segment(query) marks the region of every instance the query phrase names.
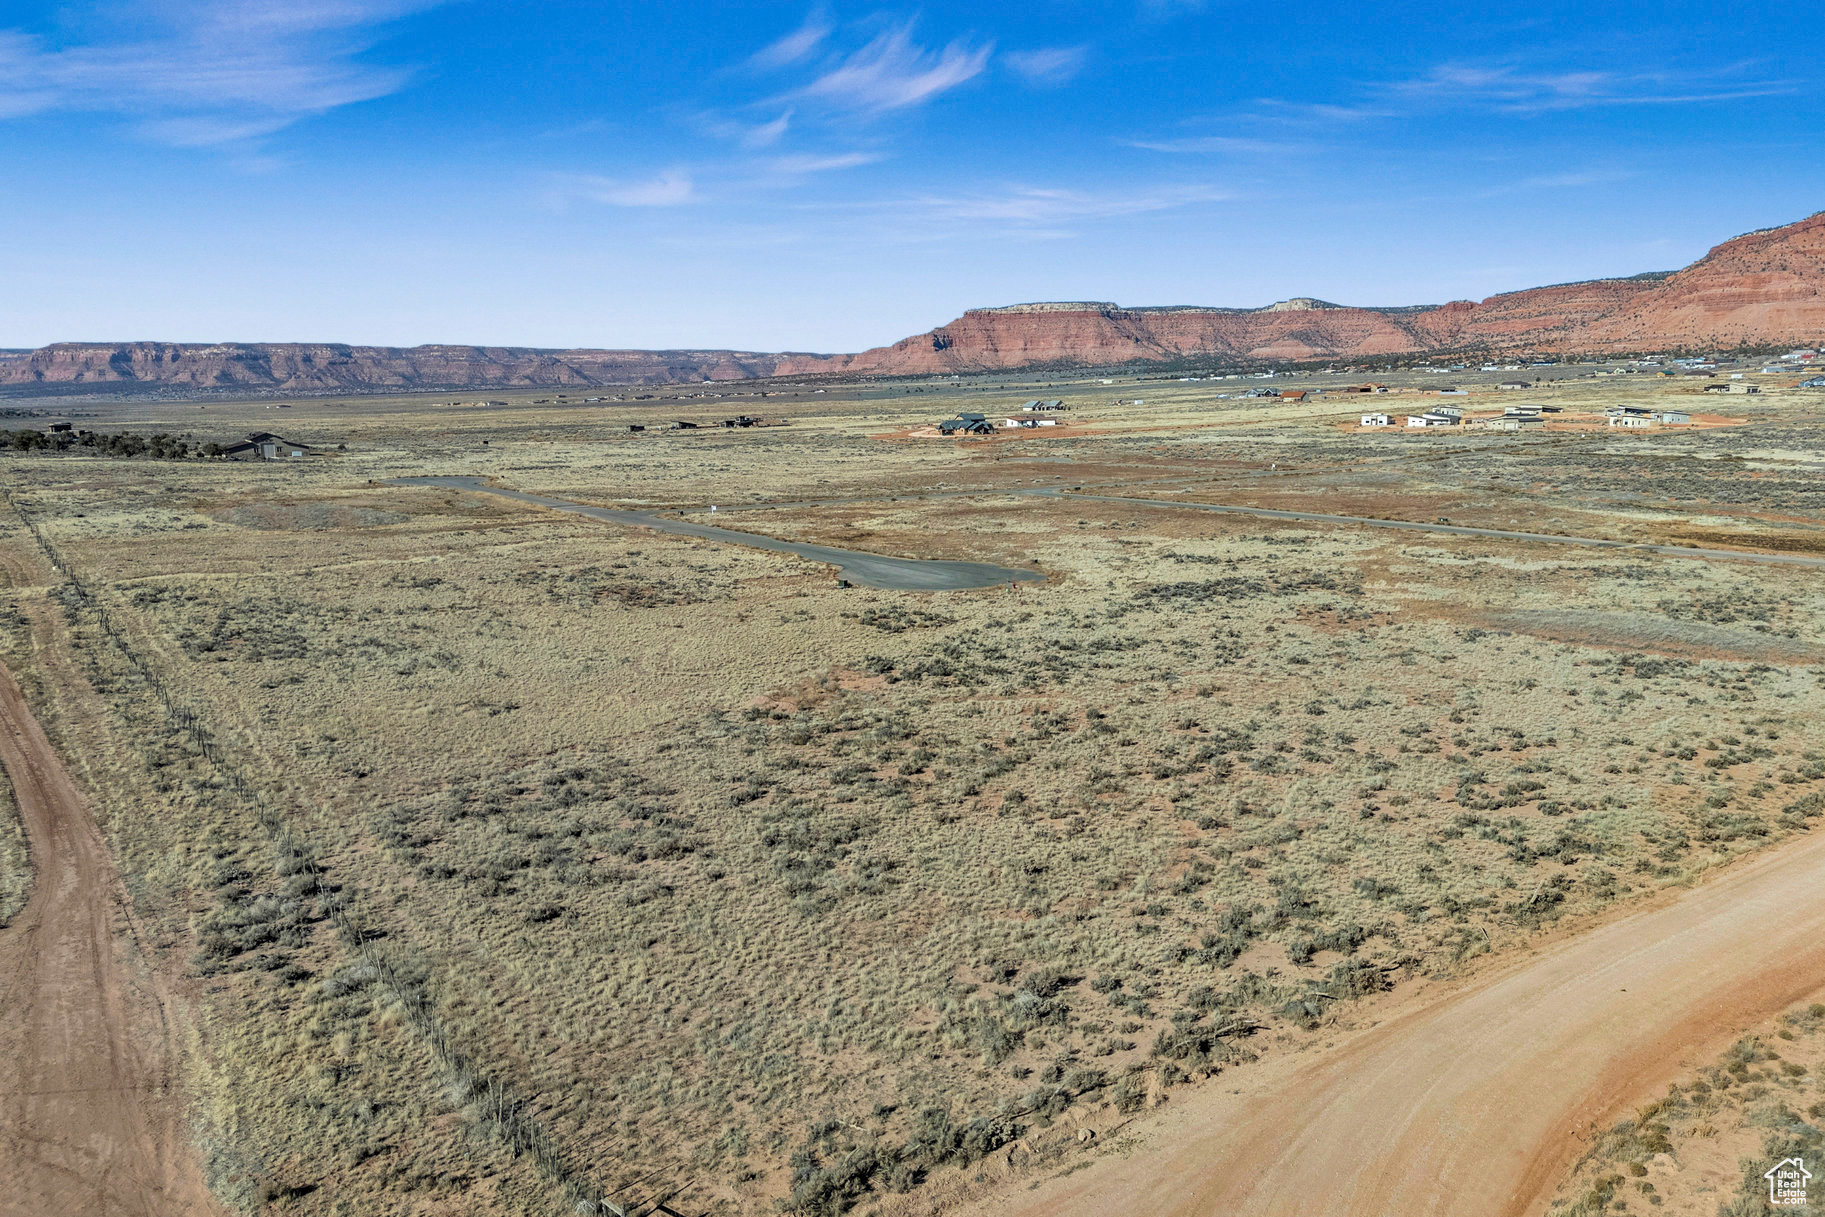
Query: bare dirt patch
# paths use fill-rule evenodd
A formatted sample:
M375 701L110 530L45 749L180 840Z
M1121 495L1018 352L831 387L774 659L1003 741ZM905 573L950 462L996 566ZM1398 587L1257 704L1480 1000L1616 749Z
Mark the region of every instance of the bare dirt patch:
M118 946L125 924L124 895L89 811L8 673L0 667L0 757L13 784L37 863L37 887L18 919L0 935L0 976L5 978L5 1018L0 1020L0 1214L36 1217L54 1213L103 1213L134 1217L216 1213L184 1135L182 1101L174 1073L177 1052L155 986L123 963Z

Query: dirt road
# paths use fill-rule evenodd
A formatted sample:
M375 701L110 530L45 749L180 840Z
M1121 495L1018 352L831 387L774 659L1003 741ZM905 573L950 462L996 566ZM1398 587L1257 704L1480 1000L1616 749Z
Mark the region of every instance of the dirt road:
M123 957L124 895L90 812L6 669L0 665L0 755L26 825L36 873L31 900L10 927L0 933L0 1216L15 1217L180 1217L218 1213L206 1192L183 1130L181 1098L172 1082L175 1051L157 994Z
M1708 1060L1743 1029L1825 989L1825 831L1818 831L1674 899L1552 946L1450 995L1426 1000L1318 1055L1283 1058L1176 1100L1129 1157L1105 1156L1090 1168L992 1202L981 1211L1023 1215L1145 1213L1158 1217L1269 1217L1273 1215L1516 1217L1540 1213L1594 1124L1601 1129L1662 1092L1686 1063Z
M1714 561L1737 560L1766 564L1825 568L1825 557L1787 553L1720 549L1630 542L1610 539L1486 528L1472 526L1332 514L1249 506L1074 492L1048 489L1028 492L1084 500L1248 516L1267 519L1385 528L1457 536L1633 551L1689 559Z

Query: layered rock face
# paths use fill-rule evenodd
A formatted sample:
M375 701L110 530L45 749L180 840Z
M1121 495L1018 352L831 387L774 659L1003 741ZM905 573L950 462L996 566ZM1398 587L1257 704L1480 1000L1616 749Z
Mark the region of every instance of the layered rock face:
M588 386L745 379L775 375L784 356L724 351L681 351L545 350L459 346L397 348L315 344L188 344L138 342L121 344L63 343L0 359L0 384L111 385L169 386L194 389L241 388L304 392Z
M555 350L468 346L374 347L319 344L63 343L29 352L0 352L0 385L98 385L313 392L555 387L674 383L825 374L914 375L1200 359L1274 361L1369 358L1436 352L1578 354L1825 343L1825 212L1800 222L1735 238L1678 273L1551 286L1438 306L1357 309L1301 297L1259 309L1179 307L1123 308L1107 302L1060 302L971 310L947 325L861 354L834 356L715 351Z
M1125 309L1100 302L971 310L949 325L824 366L851 373L906 374L997 370L1049 364L1112 364L1205 357L1282 361L1454 352L1607 353L1686 347L1815 344L1825 340L1825 212L1804 221L1734 239L1680 272L1546 287L1432 307L1364 310L1302 298L1254 310L1181 308Z

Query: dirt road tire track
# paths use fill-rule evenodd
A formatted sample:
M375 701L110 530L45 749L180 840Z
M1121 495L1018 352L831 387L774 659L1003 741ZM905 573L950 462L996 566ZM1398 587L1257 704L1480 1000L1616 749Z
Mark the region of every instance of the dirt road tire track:
M1825 831L1814 831L1678 897L1549 946L1447 996L1424 1001L1318 1056L1271 1059L1236 1094L1217 1081L1161 1116L1144 1147L978 1208L1022 1217L1140 1212L1162 1217L1529 1217L1540 1214L1591 1134L1659 1095L1685 1064L1707 1060L1745 1029L1825 990Z
M26 828L35 867L33 892L24 910L0 936L0 1217L214 1217L219 1211L207 1191L184 1131L182 1096L174 1083L177 1053L163 1001L153 981L126 962L123 948L130 925L121 885L89 808L28 707L11 674L0 664L0 754Z

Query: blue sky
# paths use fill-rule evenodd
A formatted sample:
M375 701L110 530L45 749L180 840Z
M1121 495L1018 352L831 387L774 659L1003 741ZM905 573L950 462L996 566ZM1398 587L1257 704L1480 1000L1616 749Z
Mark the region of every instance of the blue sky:
M484 0L146 0L50 5L0 2L1 346L128 338L854 350L924 330L970 307L1051 298L1256 306L1297 294L1361 304L1428 303L1577 278L1677 267L1726 237L1825 209L1824 115L1816 23L1791 4L1246 3L1190 0L945 0L920 4L489 3Z

